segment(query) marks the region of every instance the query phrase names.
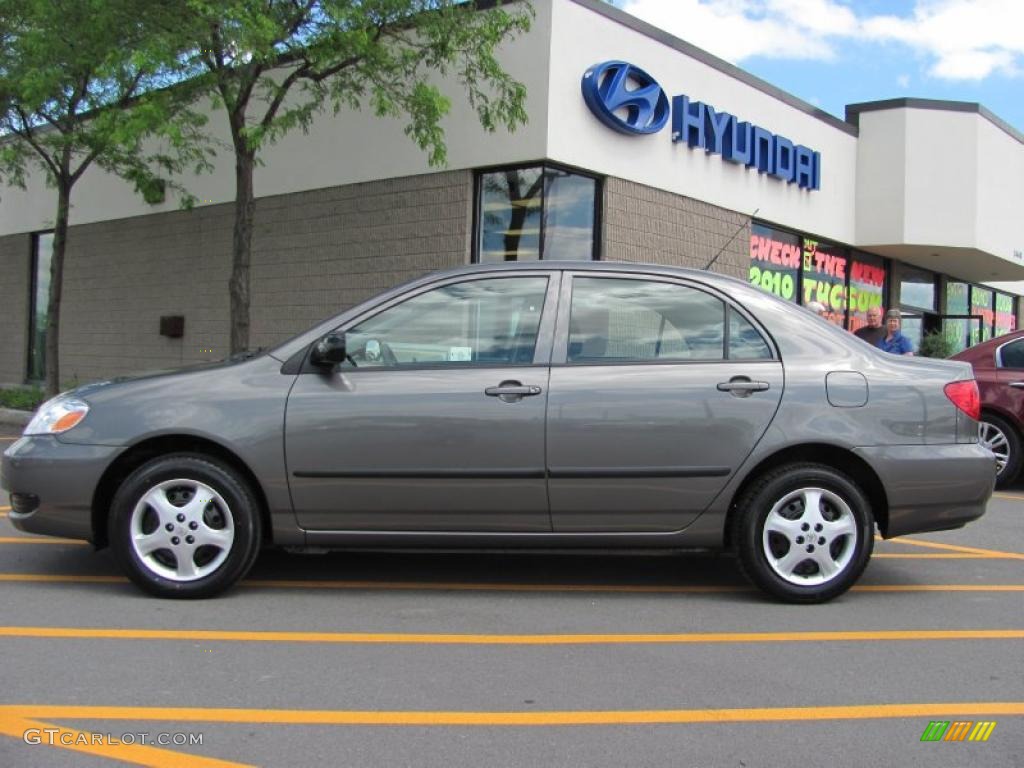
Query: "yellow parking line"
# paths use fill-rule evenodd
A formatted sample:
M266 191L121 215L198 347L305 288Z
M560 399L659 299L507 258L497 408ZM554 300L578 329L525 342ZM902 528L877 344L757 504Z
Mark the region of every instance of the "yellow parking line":
M126 577L116 576L84 575L29 574L9 574L0 574L0 582L25 582L48 583L72 583L76 582L87 583L123 583L128 581Z
M0 712L0 734L23 740L26 733L41 737L40 744L117 760L122 762L157 768L190 768L194 766L201 768L248 768L245 764L204 757L141 744L125 744L112 740L108 741L100 734L85 732L49 723L17 716L14 712Z
M238 584L242 587L293 589L317 589L415 591L543 592L686 594L708 594L750 592L752 587L724 585L703 585L681 586L655 585L509 584L465 583L285 580L246 580ZM850 591L858 592L1024 592L1024 584L905 584L901 585L855 585ZM129 581L121 576L89 576L19 573L1 573L0 582L49 583L121 583Z
M0 637L76 639L160 640L232 642L345 644L450 645L534 645L706 644L805 642L923 641L934 640L1024 640L1024 629L919 630L829 631L789 632L630 634L522 634L358 633L273 631L129 629L105 628L0 626Z
M991 495L995 498L1005 499L1009 500L1020 501L1024 501L1024 495L1018 494L1013 494L996 492Z
M0 544L43 544L86 545L89 543L81 540L52 537L19 536L15 537L0 537Z
M187 722L312 725L470 726L542 726L760 722L953 717L981 716L1024 716L1024 701L994 702L935 702L842 706L709 709L514 712L510 711L380 711L133 707L94 706L2 705L0 711L30 718Z
M1004 555L996 554L945 553L876 553L872 555L872 559L878 558L897 559L1016 559L1014 558L1008 558Z
M900 537L887 540L891 543L897 543L929 548L981 555L993 556L1003 558L1024 560L1024 554L1012 552L1005 552L983 548L971 547Z
M0 506L0 511L10 511L11 509L12 508L8 505L6 506Z

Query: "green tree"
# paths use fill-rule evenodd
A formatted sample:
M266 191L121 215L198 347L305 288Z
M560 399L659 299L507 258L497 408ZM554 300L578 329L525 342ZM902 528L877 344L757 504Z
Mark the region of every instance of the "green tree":
M160 16L178 12L177 4L137 0L0 0L0 174L7 183L24 187L29 167L39 167L57 193L45 344L46 392L52 396L60 390L59 343L62 286L72 189L93 164L130 181L148 201L162 200L167 184L157 174L169 176L187 166L208 167L199 116L187 112L193 98L186 87L167 88L174 82L181 58ZM174 184L186 203L190 196Z
M431 165L443 165L446 157L445 137L440 123L451 103L431 79L440 76L461 87L484 128L491 131L502 125L511 130L526 122L524 86L505 73L495 55L501 42L528 30L534 13L528 2L516 3L510 9L488 1L489 10L477 9L477 3L449 0L186 0L188 19L174 26L190 35L193 54L186 68L190 82L202 82L227 117L235 159L236 190L231 279L229 285L231 314L230 347L233 354L249 348L250 269L254 208L253 172L261 149L297 127L306 131L315 115L325 108L358 110L369 106L380 117L406 117L406 134L427 153Z

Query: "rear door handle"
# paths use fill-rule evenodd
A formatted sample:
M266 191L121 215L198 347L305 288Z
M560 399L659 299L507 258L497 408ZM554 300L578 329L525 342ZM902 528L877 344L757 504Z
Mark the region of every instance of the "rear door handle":
M769 390L770 386L768 382L760 381L753 381L746 377L741 376L734 377L727 382L719 382L716 387L718 391L727 392L739 397L747 397L756 392Z
M542 387L534 385L524 385L517 381L502 381L498 386L485 388L485 394L488 396L497 397L504 402L514 402L519 400L523 397L535 396L542 393Z
M1024 388L1024 381L1017 381L1013 382L1009 382L1009 386L1015 388Z

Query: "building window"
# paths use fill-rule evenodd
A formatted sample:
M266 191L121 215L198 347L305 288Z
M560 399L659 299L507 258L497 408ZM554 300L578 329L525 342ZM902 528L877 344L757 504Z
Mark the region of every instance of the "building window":
M996 293L995 298L995 335L998 336L1008 333L1016 329L1016 310L1014 297L1006 294Z
M970 296L971 314L981 317L980 331L976 325L972 330L971 344L973 345L992 338L995 315L993 303L993 291L975 286L971 286Z
M48 325L48 307L53 239L53 232L36 233L32 239L32 252L28 363L27 369L29 381L42 381L46 377L45 356L46 336Z
M969 293L969 284L961 282L949 281L946 284L946 306L945 313L948 317L943 317L943 332L946 337L953 345L954 353L962 351L971 344L972 328L978 325L966 317L970 314Z
M475 245L475 260L481 263L545 259L590 260L596 257L596 229L599 180L550 165L481 172L478 176L478 197Z
M934 312L937 308L937 300L936 282L934 273L915 269L902 264L899 274L899 302L902 306Z

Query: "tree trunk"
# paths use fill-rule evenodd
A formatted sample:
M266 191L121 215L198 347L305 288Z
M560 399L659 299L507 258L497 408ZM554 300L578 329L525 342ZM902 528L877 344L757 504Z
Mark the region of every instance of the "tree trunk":
M63 272L68 226L71 183L65 173L64 178L58 179L58 204L55 222L50 271L50 278L45 346L45 390L48 397L52 397L60 393L59 345L61 301Z
M232 270L229 282L230 304L230 353L234 354L248 349L250 330L250 280L251 244L254 215L254 197L253 186L254 152L240 147L236 141L236 191Z

